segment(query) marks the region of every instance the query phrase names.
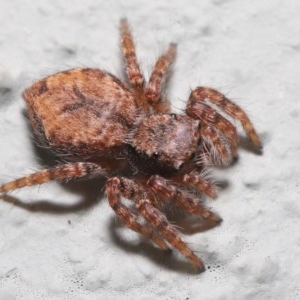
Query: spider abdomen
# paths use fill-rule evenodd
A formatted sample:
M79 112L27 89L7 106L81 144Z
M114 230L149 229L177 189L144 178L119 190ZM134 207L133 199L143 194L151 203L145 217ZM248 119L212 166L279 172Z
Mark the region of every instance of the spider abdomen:
M24 91L23 96L27 104L29 114L29 118L39 142L49 147L56 152L66 154L75 157L90 157L106 155L110 152L122 146L127 137L128 132L132 127L136 121L138 114L138 109L133 95L129 89L118 79L114 76L98 69L73 69L68 71L58 73L36 82L29 88Z

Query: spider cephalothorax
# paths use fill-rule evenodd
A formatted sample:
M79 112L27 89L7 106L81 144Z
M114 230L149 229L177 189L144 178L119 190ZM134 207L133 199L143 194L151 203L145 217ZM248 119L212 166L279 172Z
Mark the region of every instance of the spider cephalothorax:
M196 152L198 144L200 138L199 121L192 119L185 115L167 114L155 114L141 121L133 136L132 144L137 151L144 153L151 157L155 156L160 162L178 169L185 162L190 158L192 154Z
M53 180L66 180L99 176L107 176L106 189L109 203L123 224L150 239L159 247L163 249L177 248L200 271L205 269L202 261L181 238L179 232L168 221L163 211L166 203L171 202L188 213L197 215L217 225L222 219L198 201L197 190L211 198L216 197L216 191L212 182L206 175L207 166L213 164L228 165L237 154L238 135L235 128L230 121L209 105L206 101L210 101L228 116L240 121L248 136L257 148L262 147L259 138L245 112L222 94L211 88L199 87L192 91L184 114L173 114L170 110L170 105L162 91L162 84L174 58L177 46L171 43L167 52L158 58L153 71L147 84L140 70L136 57L134 43L126 21L121 20L121 44L125 62L128 83L124 83L114 76L100 69L74 69L54 74L35 83L23 93L27 107L29 119L38 142L48 148L65 162L55 167L42 170L0 186L1 193L27 186L44 183ZM132 210L123 204L122 197L132 200L136 209ZM140 215L145 222L140 222Z

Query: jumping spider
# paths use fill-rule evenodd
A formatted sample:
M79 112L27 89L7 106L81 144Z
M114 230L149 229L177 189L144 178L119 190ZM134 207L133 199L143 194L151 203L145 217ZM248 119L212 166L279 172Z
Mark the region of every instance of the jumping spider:
M24 91L23 96L25 100L31 125L38 142L51 150L66 162L52 168L42 170L0 186L0 193L53 180L67 180L100 176L106 177L106 191L109 203L122 223L131 229L150 239L159 247L163 249L177 248L200 271L204 271L204 265L202 261L181 238L179 232L168 221L163 211L165 204L171 202L188 213L197 215L217 225L222 219L204 206L195 194L197 190L211 198L216 197L216 189L211 180L205 175L208 165L228 165L237 154L238 138L236 127L214 108L207 103L210 102L217 107L226 115L241 122L246 134L257 148L261 148L261 142L245 112L219 92L208 87L198 87L191 92L184 114L175 114L170 112L170 105L163 92L162 86L176 54L176 45L171 43L166 53L159 57L148 82L143 77L137 59L133 40L126 19L120 21L121 43L128 83L124 83L109 73L98 69L84 68L73 69L55 74L38 81ZM133 201L135 209L130 209L122 203L122 196Z

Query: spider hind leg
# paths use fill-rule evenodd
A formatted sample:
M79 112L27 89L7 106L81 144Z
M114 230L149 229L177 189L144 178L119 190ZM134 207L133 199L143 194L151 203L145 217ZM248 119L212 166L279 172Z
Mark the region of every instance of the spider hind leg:
M68 181L68 180L85 177L101 176L105 175L105 171L97 164L94 163L79 162L75 163L68 163L64 164L51 168L42 170L28 175L4 184L0 186L0 193L5 193L13 190L22 188L28 186L36 185L45 183L54 180Z

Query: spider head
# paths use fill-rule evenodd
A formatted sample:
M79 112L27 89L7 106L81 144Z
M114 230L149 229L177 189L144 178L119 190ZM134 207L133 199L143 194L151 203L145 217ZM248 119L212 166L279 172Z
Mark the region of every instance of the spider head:
M192 119L185 115L167 114L159 114L155 115L152 115L142 120L139 125L133 136L132 143L135 149L140 153L145 154L150 158L154 158L161 164L178 169L188 160L189 160L197 148L200 136L199 125L199 121Z

